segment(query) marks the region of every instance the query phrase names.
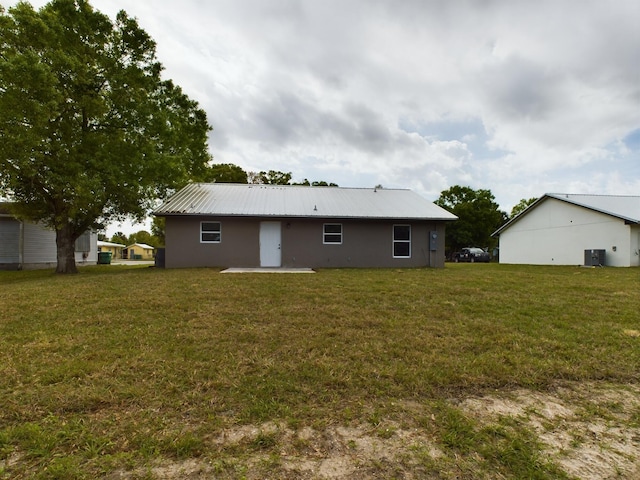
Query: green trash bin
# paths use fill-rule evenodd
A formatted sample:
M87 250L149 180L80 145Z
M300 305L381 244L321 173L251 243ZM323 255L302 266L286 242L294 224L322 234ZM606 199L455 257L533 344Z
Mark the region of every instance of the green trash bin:
M112 253L113 252L99 252L98 255L98 264L107 264L107 265L111 263Z

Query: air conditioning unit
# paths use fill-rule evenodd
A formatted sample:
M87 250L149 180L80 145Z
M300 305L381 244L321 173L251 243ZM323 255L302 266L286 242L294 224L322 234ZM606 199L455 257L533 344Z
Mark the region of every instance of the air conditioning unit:
M605 266L605 249L588 249L584 251L584 266Z

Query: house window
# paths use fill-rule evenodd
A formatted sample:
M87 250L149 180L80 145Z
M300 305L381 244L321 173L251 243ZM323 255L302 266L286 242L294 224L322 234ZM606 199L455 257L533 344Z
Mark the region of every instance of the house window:
M324 224L323 229L323 244L342 244L342 224Z
M200 235L201 243L221 243L221 222L210 222L202 221L201 224Z
M411 257L411 225L393 225L393 258L406 258Z

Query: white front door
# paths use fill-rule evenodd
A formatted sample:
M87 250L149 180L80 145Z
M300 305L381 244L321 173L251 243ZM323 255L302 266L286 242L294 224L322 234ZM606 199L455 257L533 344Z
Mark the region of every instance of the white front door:
M268 221L268 222L260 222L260 263L261 267L281 267L281 223L279 222Z

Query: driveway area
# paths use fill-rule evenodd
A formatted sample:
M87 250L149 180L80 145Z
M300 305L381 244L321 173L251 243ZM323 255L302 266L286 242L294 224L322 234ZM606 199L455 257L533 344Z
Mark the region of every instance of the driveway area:
M120 259L116 260L112 260L110 265L155 265L155 261L151 260L127 260Z

